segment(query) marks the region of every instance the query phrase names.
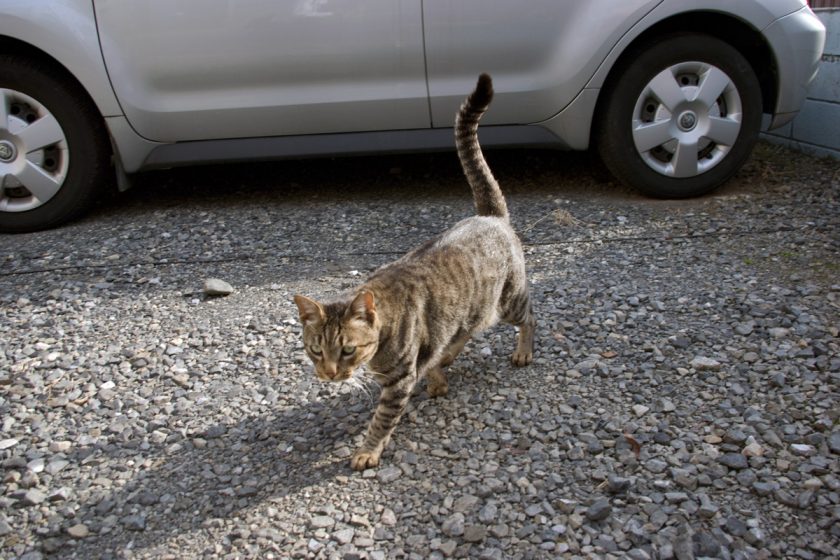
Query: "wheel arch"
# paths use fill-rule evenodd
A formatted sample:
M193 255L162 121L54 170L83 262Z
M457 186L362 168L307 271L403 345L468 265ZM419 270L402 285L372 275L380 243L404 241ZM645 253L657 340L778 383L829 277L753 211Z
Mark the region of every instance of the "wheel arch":
M776 61L769 44L757 29L740 19L731 15L710 11L695 11L675 15L659 21L641 33L630 42L610 68L600 89L595 110L595 116L603 113L603 105L607 102L612 86L636 54L642 49L666 37L686 33L700 33L712 36L729 44L743 55L749 63L758 78L762 97L762 112L773 114L778 95ZM600 125L597 118L591 120L590 131L590 144L595 139Z
M56 72L61 79L73 85L86 99L90 106L96 110L100 116L102 128L108 139L107 145L110 150L109 156L113 158L117 152L114 141L100 108L88 89L59 61L46 52L31 44L9 36L0 35L0 55L11 55L30 59L50 66L52 70Z
M91 91L66 65L44 50L32 44L17 38L6 35L0 35L0 55L10 55L28 58L51 66L65 80L72 83L78 90L82 92L103 118L113 111L103 111L103 101L106 106L110 105L110 100L97 100L95 95Z

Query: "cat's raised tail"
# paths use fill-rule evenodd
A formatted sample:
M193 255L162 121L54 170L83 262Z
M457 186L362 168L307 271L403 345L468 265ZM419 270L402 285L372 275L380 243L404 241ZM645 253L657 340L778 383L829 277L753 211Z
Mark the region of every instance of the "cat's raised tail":
M478 216L492 216L508 219L508 209L503 195L498 184L486 162L479 144L477 133L479 120L491 103L493 96L492 80L488 74L482 73L479 77L476 88L463 102L456 116L455 127L455 137L458 156L472 191Z

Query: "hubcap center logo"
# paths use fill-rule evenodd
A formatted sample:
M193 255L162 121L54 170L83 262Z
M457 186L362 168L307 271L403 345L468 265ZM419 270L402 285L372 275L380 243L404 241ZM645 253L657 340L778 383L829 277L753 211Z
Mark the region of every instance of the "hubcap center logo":
M679 116L678 121L678 125L681 130L686 131L690 131L696 126L697 122L697 118L694 112L690 111L685 111Z
M0 161L7 162L14 160L16 156L16 150L13 144L8 141L4 140L0 142Z

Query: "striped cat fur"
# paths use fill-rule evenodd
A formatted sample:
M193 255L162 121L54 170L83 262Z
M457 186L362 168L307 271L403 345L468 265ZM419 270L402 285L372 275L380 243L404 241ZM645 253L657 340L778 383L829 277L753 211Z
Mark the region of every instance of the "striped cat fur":
M458 154L473 194L477 215L466 219L397 260L376 270L365 283L344 297L324 303L297 294L294 298L299 310L305 348L319 378L326 381L345 381L364 363L382 388L380 397L364 441L350 461L355 471L377 466L382 452L407 405L412 390L420 379L427 378L427 392L432 396L443 396L449 389L444 368L453 362L471 336L501 320L520 327L512 364L523 367L531 362L535 327L521 244L510 224L505 199L483 156L477 137L478 122L493 98L492 79L486 74L480 75L475 91L464 101L456 117L455 135Z

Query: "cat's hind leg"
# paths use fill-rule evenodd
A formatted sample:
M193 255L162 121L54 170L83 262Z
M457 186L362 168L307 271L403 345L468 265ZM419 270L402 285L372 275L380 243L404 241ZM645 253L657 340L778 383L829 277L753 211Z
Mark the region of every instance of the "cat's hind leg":
M451 365L463 349L470 337L469 333L459 332L446 348L443 353L440 360L439 365L432 367L427 374L427 389L429 396L433 397L444 396L448 393L448 383L446 374L442 368Z
M446 367L452 364L463 349L470 338L470 334L460 331L450 343L445 350L440 362L440 367Z
M528 317L519 327L519 332L517 342L517 346L511 358L513 365L522 367L531 363L533 359L534 333L536 324L536 320L531 312Z
M516 366L524 366L530 364L533 358L534 336L536 321L532 308L529 292L526 285L504 302L504 309L503 320L519 328L517 344L510 361Z

